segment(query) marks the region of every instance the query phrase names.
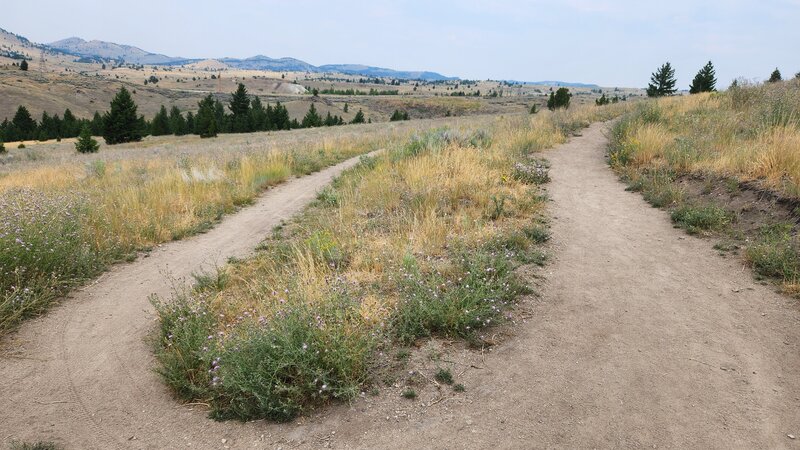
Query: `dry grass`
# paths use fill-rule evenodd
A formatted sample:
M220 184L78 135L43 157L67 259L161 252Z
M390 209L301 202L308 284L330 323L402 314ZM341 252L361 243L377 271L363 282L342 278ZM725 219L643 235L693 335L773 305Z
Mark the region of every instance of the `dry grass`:
M632 189L641 191L653 206L674 208L672 219L690 232L726 234L745 248L744 256L758 276L774 278L783 282L785 291L796 295L800 270L800 249L797 229L793 222L798 210L784 211L785 206L774 206L781 215L765 214L753 219L758 226L736 223L736 217L751 210L750 206L735 206L731 212L700 194L687 193L676 181L680 178L706 180L707 192L713 192L714 184L725 183L723 191L734 194L743 185L770 192L791 204L800 200L800 79L785 82L737 86L725 92L668 98L642 104L636 111L621 120L615 128L610 153L610 162L630 184Z
M328 400L348 398L370 380L373 351L436 334L481 343L485 329L504 320L518 294L525 291L512 269L522 263L542 263L545 258L536 245L546 240L543 196L535 178L520 176L521 168L541 164L533 154L561 142L590 121L619 114L625 106L493 119L419 134L404 145L396 145L343 174L302 216L267 240L257 255L207 276L193 292L179 292L171 302L156 302L162 326L157 352L166 382L183 398L208 402L217 418L288 420L302 410Z
M667 168L681 174L712 174L719 177L731 177L743 182L753 182L786 198L800 198L800 81L793 81L755 86L742 86L723 93L668 98L644 105L624 126L615 144L618 148L612 153L613 163L632 168Z

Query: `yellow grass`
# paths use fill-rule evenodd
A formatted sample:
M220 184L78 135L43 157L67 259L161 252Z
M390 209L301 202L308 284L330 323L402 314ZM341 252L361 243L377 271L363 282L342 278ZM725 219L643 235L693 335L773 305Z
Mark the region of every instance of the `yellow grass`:
M724 177L732 177L744 182L754 182L781 195L796 198L800 197L800 82L795 80L782 83L740 87L724 93L704 94L660 99L647 106L646 111L635 114L631 124L615 145L631 154L629 164L637 168L668 167L680 173L707 173Z

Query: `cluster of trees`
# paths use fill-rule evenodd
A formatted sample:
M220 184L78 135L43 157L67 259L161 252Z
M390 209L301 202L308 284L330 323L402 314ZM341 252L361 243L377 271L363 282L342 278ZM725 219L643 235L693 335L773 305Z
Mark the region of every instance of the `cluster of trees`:
M567 88L561 86L556 92L551 92L547 102L547 106L550 110L554 110L560 108L568 108L569 106L572 95Z
M94 121L76 118L70 110L66 109L61 117L57 114L51 116L47 112L43 113L41 119L37 122L31 115L27 108L23 106L19 106L12 120L5 119L0 125L0 140L5 142L27 140L44 140L77 137L84 125L88 125L92 130L97 129L98 133L102 130Z
M410 120L410 116L409 115L406 111L400 110L395 110L390 118L390 121L399 121Z
M109 145L139 141L145 136L198 134L202 137L213 137L220 133L238 133L342 125L346 123L343 117L328 112L323 118L312 103L302 121L290 118L287 108L278 101L274 106L268 104L264 106L258 97L250 98L244 85L240 84L232 95L227 110L220 100L209 94L198 103L198 110L196 114L188 112L185 116L176 105L169 110L163 105L150 122L138 113L138 108L130 92L122 86L111 102L109 111L102 115L96 112L91 120L76 118L68 108L61 117L44 112L38 123L24 106L20 106L12 120L5 119L0 125L0 142L38 139L42 140L79 137L76 147L79 152L95 152L99 146L91 137L101 135ZM356 124L369 122L360 109L349 123ZM408 112L396 110L390 120L409 120Z
M599 98L595 100L596 105L599 106L610 104L618 103L620 100L625 101L625 97L621 99L616 93L613 97L607 97L604 92Z

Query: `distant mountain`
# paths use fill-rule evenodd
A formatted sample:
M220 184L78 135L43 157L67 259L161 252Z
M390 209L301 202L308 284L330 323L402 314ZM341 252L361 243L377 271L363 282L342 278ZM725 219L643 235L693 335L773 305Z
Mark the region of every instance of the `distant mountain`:
M401 79L414 79L430 81L457 80L457 77L446 77L438 73L426 71L397 71L392 69L352 64L331 64L318 67L319 71L326 72L334 72L352 75L360 75L368 77L383 77Z
M263 55L259 55L245 59L225 58L217 59L221 62L235 68L242 69L258 70L283 71L318 72L318 70L315 66L300 60L286 57L277 59L268 57Z
M598 88L601 86L594 84L578 83L574 82L552 81L536 81L532 82L520 82L521 84L536 85L550 86L557 87L563 87L586 88Z
M384 77L400 79L419 79L428 81L457 80L457 77L446 77L438 73L426 71L396 71L391 69L352 64L336 64L316 66L294 58L272 58L261 54L247 59L229 58L217 58L218 61L232 68L256 70L314 72L312 73L333 72L368 77ZM72 37L47 44L49 48L90 60L122 60L127 63L149 65L185 65L207 60L208 58L191 59L169 56L148 52L137 47L96 40L89 41L76 37Z
M184 58L175 58L160 54L151 53L136 47L97 40L87 41L77 37L73 37L50 43L47 47L83 57L93 57L111 60L123 60L126 62L134 64L147 64L151 65L168 64L187 60Z

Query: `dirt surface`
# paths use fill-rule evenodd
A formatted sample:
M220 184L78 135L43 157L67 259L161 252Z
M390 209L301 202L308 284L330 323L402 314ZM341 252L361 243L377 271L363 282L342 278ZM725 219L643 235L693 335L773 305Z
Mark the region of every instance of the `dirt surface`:
M718 257L707 241L689 237L672 227L665 213L647 206L638 194L628 192L604 164L605 128L597 124L567 144L546 154L552 163L550 187L554 261L546 268L542 297L527 299L528 319L517 327L513 336L490 352L479 353L451 348L442 350L457 368L456 377L468 390L460 395L428 384L415 401L403 400L389 388L376 397L366 395L350 405L335 406L291 424L217 423L207 419L202 407L177 406L152 370L154 360L144 338L155 324L147 299L149 293L169 294L165 272L184 278L204 263L247 254L278 220L299 210L339 168L296 180L268 192L257 205L229 218L208 234L165 246L146 259L118 267L43 318L26 324L8 343L0 375L4 391L0 399L0 436L4 439L53 440L72 448L479 448L790 448L800 446L789 435L800 437L800 314L794 301L752 281L749 270L736 261ZM440 343L431 342L416 353L429 351Z

